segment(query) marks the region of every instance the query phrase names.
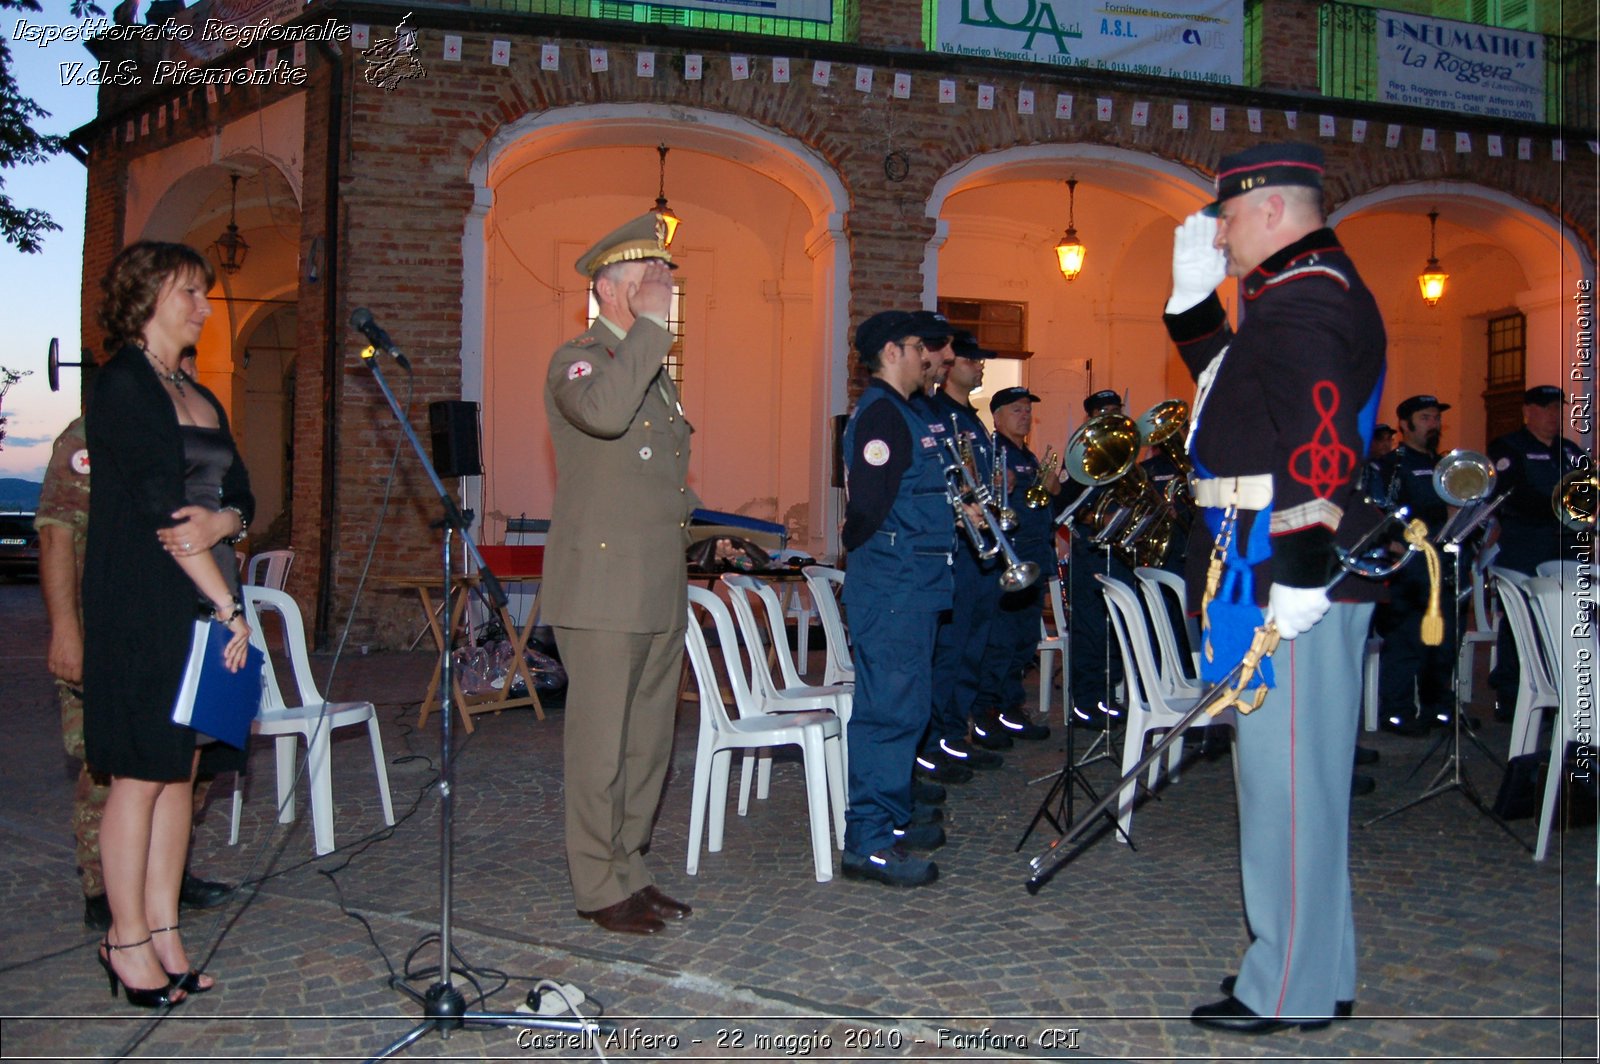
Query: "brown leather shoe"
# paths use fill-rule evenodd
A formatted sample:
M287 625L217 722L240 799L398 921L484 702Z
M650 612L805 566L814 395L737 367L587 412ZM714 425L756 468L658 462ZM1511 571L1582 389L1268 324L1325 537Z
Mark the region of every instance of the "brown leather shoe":
M662 920L681 920L692 914L693 910L689 905L680 902L665 894L652 884L637 892L634 897L639 900L646 910Z
M638 893L603 909L591 911L577 910L579 916L593 922L605 930L618 933L649 935L664 930L665 924L649 909L642 902Z

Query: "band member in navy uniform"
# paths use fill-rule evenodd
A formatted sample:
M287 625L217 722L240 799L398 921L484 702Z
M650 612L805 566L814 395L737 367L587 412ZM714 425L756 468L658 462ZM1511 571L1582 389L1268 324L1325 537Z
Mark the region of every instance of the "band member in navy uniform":
M1263 617L1274 622L1283 642L1270 660L1274 684L1262 707L1237 719L1238 808L1245 915L1253 938L1236 975L1223 981L1224 999L1194 1009L1195 1024L1238 1034L1268 1033L1297 1025L1317 1027L1348 1013L1357 981L1348 857L1350 778L1359 712L1361 662L1372 606L1347 600L1351 591L1371 593L1363 581L1347 580L1328 589L1338 569L1334 542L1353 506L1384 375L1386 336L1377 305L1333 232L1325 226L1322 199L1323 154L1314 144L1263 144L1222 159L1216 179L1217 201L1177 228L1165 325L1198 383L1191 443L1196 499L1206 523L1191 534L1187 580L1190 609L1201 611L1214 658L1208 669L1226 670L1239 661ZM1235 331L1214 291L1226 275L1237 278L1246 312ZM1215 596L1207 593L1209 574L1217 577Z
M860 364L872 376L845 428L846 508L841 540L849 554L843 600L850 617L856 685L848 736L849 786L843 875L899 886L921 886L935 881L939 870L930 860L912 854L895 832L912 821L911 774L917 743L927 726L932 698L932 664L938 615L951 607L954 522L946 488L942 443L931 431L924 408L909 401L923 381L925 354L920 324L911 312L883 311L861 322L854 337Z
M1113 690L1124 681L1120 652L1112 644L1106 604L1096 574L1104 574L1132 586L1135 582L1130 569L1108 549L1093 544L1084 520L1093 510L1100 494L1110 489L1104 486L1090 487L1067 478L1058 500L1064 506L1076 503L1069 552L1068 598L1071 605L1069 640L1073 649L1067 664L1075 725L1099 730L1121 714L1112 697ZM1124 413L1121 395L1107 388L1089 395L1083 403L1087 417ZM1079 500L1087 492L1091 497Z
M1496 492L1508 496L1495 512L1500 526L1495 564L1532 576L1540 563L1561 558L1579 560L1580 540L1576 532L1557 520L1552 502L1556 487L1563 477L1576 470L1594 468L1590 459L1578 445L1560 434L1564 395L1558 386L1542 385L1526 390L1523 404L1524 427L1490 442L1487 453L1497 472ZM1509 624L1501 625L1495 668L1489 678L1498 696L1497 717L1510 718L1510 708L1514 705L1519 681L1519 664Z
M973 544L962 536L956 544L952 570L954 589L951 612L940 622L935 641L933 703L929 727L917 756L917 768L927 780L957 784L971 779L973 771L999 768L1003 758L988 751L1001 746L980 743L977 748L968 741L968 724L979 694L980 673L991 626L1000 603L999 560L979 558ZM951 344L953 363L930 402L938 425L952 434L959 432L970 448L976 477L988 479L991 471L994 440L970 402L970 393L982 384L985 361L995 354L979 345L971 332L957 331Z
M999 449L1007 485L1006 501L1017 516L1017 529L1010 539L1019 558L1039 564L1041 576L1027 588L1001 594L983 658L982 684L972 724L974 741L981 744L1002 739L1007 747L1014 739L1041 740L1049 737L1049 728L1032 720L1022 708L1026 697L1021 678L1036 655L1040 632L1039 615L1049 586L1047 574L1056 571L1055 527L1050 504L1061 491L1057 465L1042 473L1040 460L1025 443L1032 427L1032 406L1040 399L1023 386L998 390L989 403L995 426L995 446ZM1037 483L1043 494L1042 505L1028 506L1028 490Z
M1421 735L1433 726L1449 722L1455 707L1451 680L1455 653L1455 611L1444 610L1445 638L1438 646L1427 646L1421 638L1421 625L1429 599L1429 575L1423 566L1406 566L1389 579L1390 599L1377 608L1374 631L1382 638L1379 679L1381 727L1403 735ZM1414 395L1400 402L1397 411L1401 442L1375 464L1385 503L1390 509L1406 506L1411 516L1423 520L1434 537L1444 527L1450 509L1433 486L1442 426L1441 414L1451 407L1432 395ZM1446 592L1442 601L1452 601Z

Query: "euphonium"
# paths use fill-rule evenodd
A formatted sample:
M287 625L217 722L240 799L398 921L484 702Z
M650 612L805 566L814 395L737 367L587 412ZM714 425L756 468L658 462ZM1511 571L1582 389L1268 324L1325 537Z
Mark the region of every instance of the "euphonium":
M1464 449L1453 449L1441 458L1434 468L1433 482L1436 493L1448 504L1459 508L1486 498L1493 492L1497 472L1488 458L1480 453Z
M1035 478L1024 491L1024 505L1031 509L1039 509L1048 505L1052 496L1045 486L1045 481L1049 479L1061 457L1052 448L1047 447L1045 456L1038 468Z
M1600 479L1593 471L1575 470L1565 475L1557 484L1552 495L1552 506L1557 518L1564 526L1575 531L1593 531L1596 526L1596 492L1600 485Z

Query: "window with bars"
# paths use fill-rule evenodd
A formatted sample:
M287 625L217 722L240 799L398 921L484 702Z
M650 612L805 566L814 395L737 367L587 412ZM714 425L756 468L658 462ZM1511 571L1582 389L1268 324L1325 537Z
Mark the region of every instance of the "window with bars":
M1525 317L1520 311L1490 319L1487 324L1488 344L1488 365L1486 386L1489 391L1523 390L1525 377Z
M1027 330L1027 303L974 299L939 298L936 308L946 316L953 328L969 330L976 336L979 345L993 350L1002 357L1022 359L1031 358L1032 352L1026 348Z
M681 393L683 386L684 349L685 339L683 315L685 280L674 276L672 297L667 319L668 327L673 336L673 343L665 362L665 367L671 380ZM591 288L588 298L587 324L592 326L599 313L598 304Z

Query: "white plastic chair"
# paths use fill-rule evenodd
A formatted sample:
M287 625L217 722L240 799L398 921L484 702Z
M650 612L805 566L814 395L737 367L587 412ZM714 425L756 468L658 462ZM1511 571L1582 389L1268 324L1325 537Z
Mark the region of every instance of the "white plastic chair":
M1125 583L1100 573L1094 576L1100 582L1124 664L1128 710L1121 771L1125 776L1142 757L1148 736L1171 729L1195 704L1198 697L1170 698L1164 691L1172 684L1161 677L1162 666L1158 666L1144 616L1134 592ZM1118 806L1119 839L1127 841L1131 827L1132 809L1137 783L1132 780L1119 791ZM1180 762L1183 742L1181 738L1168 749L1166 761L1169 777ZM1157 784L1161 764L1151 764L1146 782L1152 790ZM1233 710L1226 710L1210 720L1212 724L1233 724ZM1236 745L1234 746L1234 771L1237 779Z
M1559 709L1560 695L1552 669L1543 631L1535 615L1527 584L1532 578L1513 570L1493 566L1491 572L1495 580L1505 619L1510 624L1519 659L1518 686L1507 757L1521 756L1536 751L1544 711Z
M1197 625L1187 618L1186 640L1190 650L1184 651L1180 645L1164 596L1170 591L1181 608L1185 601L1185 586L1182 578L1168 571L1152 567L1136 567L1134 571L1163 663L1160 679L1167 687L1166 693L1171 697L1192 697L1201 693L1205 686L1199 678L1198 648L1201 642ZM1170 669L1164 664L1172 661L1176 667Z
M773 587L750 575L731 573L720 576L741 633L749 666L748 681L759 712L772 713L828 709L840 718L841 728L846 734L853 704L853 684L808 685L799 676L788 645L782 605ZM740 814L747 808L751 769L758 761L756 752L745 754L740 784ZM768 795L771 767L770 753L759 756L757 799L764 800ZM765 638L751 598L759 599L767 621ZM767 661L769 647L780 668L781 686L774 678Z
M319 856L335 849L333 827L334 814L330 758L330 732L336 728L361 724L367 725L385 823L395 824L382 744L373 702L327 702L318 690L311 671L302 618L295 600L281 590L248 585L241 589L252 642L267 655L261 613L274 611L281 617L284 639L301 701L293 706L285 700L269 654L264 665L264 697L254 728L255 734L276 736L276 773L279 822L290 823L295 817L295 785L297 740L303 737L307 745L307 775L309 779L315 851ZM236 781L229 844L237 844L243 798L241 781Z
M1046 621L1043 613L1040 618L1040 638L1036 647L1039 657L1039 719L1048 720L1055 687L1053 672L1058 664L1060 669L1064 725L1070 725L1072 721L1064 719L1070 714L1070 701L1068 662L1068 640L1069 632L1065 617L1062 587L1059 577L1050 577L1046 594L1050 620Z
M825 661L824 684L854 683L854 670L848 633L839 605L845 574L839 569L816 565L805 566L802 571L811 594L825 642Z
M1532 612L1535 628L1543 640L1551 680L1557 694L1558 706L1551 736L1549 766L1547 770L1534 860L1541 861L1547 856L1557 798L1565 770L1567 745L1576 740L1576 721L1588 695L1584 689L1586 679L1592 676L1592 668L1581 671L1576 666L1578 660L1594 661L1596 656L1592 611L1588 603L1573 592L1577 584L1564 586L1553 578L1537 576L1525 579L1523 586L1533 606Z
M841 722L834 713L821 711L776 714L760 712L739 658L739 641L729 609L710 589L689 585L686 647L699 691L700 721L693 782L686 872L697 875L702 837L707 836L707 852L720 852L723 844L729 773L733 751L794 744L800 746L806 782L808 813L816 881L825 883L832 878L832 853L828 835L830 803L837 846L843 848L845 796ZM728 713L696 607L711 618L739 717L733 720ZM746 815L746 805L741 801L739 815Z
M1487 574L1499 551L1499 544L1492 544L1478 553L1469 569L1470 585L1467 596L1471 609L1472 627L1462 633L1458 653L1457 673L1458 679L1458 698L1462 704L1470 703L1473 698L1475 651L1481 644L1489 647L1489 665L1492 670L1496 665L1500 618L1499 611L1491 608L1487 591Z
M1576 586L1582 577L1582 563L1572 559L1557 559L1537 564L1535 572L1537 576L1550 578L1567 587ZM1589 580L1593 584L1593 572Z
M289 571L296 553L291 549L261 551L249 558L246 568L245 584L278 590L282 590L286 587Z

